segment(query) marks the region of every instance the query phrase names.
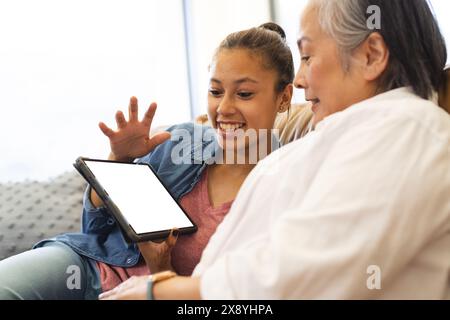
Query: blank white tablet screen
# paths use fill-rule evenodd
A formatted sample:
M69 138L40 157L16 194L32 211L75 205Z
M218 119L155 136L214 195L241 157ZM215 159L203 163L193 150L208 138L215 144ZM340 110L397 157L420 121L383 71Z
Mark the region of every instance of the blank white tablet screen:
M100 184L109 195L111 199L120 210L122 214L137 234L141 234L178 228L194 227L190 220L151 170L147 165L126 164L107 162L98 162L85 160L85 162Z

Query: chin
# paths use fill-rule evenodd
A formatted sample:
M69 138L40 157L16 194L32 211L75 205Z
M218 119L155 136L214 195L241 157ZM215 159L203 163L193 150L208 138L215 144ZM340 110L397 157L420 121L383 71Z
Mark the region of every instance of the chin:
M319 113L314 113L312 120L313 126L315 126L323 120L325 119L325 116Z

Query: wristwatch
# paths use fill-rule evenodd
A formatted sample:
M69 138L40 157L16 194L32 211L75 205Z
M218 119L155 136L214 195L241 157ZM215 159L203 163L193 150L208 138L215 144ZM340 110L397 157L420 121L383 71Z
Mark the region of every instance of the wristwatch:
M154 284L155 284L161 281L167 280L176 276L178 275L175 272L171 271L164 271L149 276L147 283L147 300L153 300L153 290Z

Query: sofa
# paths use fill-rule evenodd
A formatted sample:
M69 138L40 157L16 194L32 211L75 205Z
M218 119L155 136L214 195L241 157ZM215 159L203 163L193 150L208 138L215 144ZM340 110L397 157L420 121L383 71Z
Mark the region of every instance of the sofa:
M28 250L38 241L63 233L80 232L83 194L86 187L85 180L74 170L62 174L46 181L29 181L0 183L0 260ZM276 121L276 127L280 129L283 143L288 143L306 133L307 126L313 116L308 104L293 106L289 113L281 114ZM197 123L207 125L207 117L199 117ZM156 129L153 133L167 128L163 126Z
M82 208L82 196L87 183L74 171L69 171L46 181L29 181L4 183L0 184L0 260L30 249L32 245L42 239L49 238L61 233L79 231Z

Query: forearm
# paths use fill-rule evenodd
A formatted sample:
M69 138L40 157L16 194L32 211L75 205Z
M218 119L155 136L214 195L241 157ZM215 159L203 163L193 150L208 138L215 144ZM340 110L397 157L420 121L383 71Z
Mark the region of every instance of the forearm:
M103 202L94 190L94 189L91 188L90 198L91 200L92 205L96 208L98 208L104 206L104 204Z
M157 300L201 300L200 289L200 277L183 277L179 276L174 278L164 281L156 283L153 289L154 298Z

